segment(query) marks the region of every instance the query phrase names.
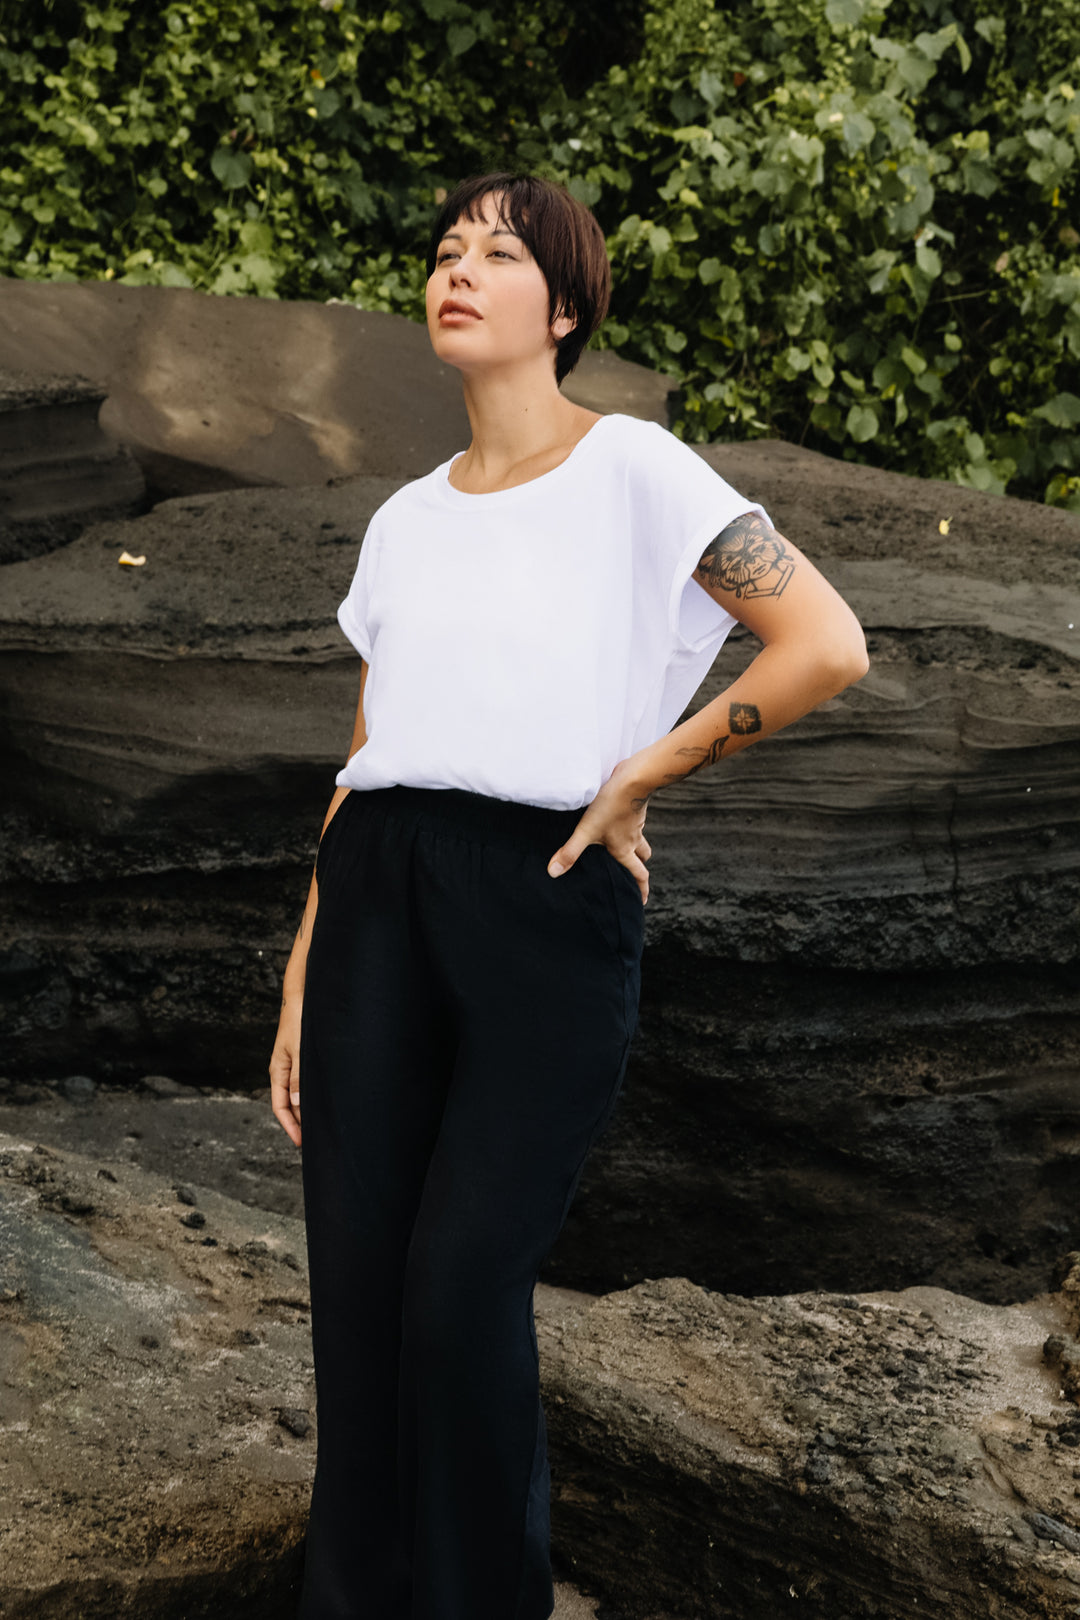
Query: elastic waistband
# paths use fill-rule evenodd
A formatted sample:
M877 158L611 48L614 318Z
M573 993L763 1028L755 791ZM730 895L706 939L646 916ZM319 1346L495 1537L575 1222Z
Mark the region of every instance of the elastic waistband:
M530 849L537 848L550 856L570 836L584 812L584 808L565 810L496 798L456 788L429 788L397 784L365 790L352 789L346 800L361 801L367 809L380 810L399 819L421 819L447 827L482 842L502 843Z

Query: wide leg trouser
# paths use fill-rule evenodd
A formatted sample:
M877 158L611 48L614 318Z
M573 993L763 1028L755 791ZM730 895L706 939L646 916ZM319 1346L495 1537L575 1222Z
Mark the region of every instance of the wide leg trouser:
M549 1474L533 1305L535 1278L566 1217L589 1150L609 1120L621 1086L638 1010L644 911L634 877L600 844L591 845L563 877L549 878L545 866L583 814L541 808L456 790L397 786L348 794L322 839L317 866L319 900L308 960L300 1055L303 1169L318 1426L317 1451L299 1620L547 1620L555 1606L550 1565Z

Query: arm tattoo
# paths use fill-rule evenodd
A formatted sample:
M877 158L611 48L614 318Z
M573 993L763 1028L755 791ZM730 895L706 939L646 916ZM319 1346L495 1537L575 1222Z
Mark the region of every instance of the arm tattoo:
M781 595L795 569L782 536L755 514L745 514L728 525L709 545L701 558L695 573L705 587L718 587L732 593L737 600Z
M696 756L695 762L683 773L667 773L663 782L681 780L719 759L723 753L726 745L731 742L733 737L746 737L761 731L763 723L757 705L733 701L729 706L729 717L730 733L717 737L707 748L689 747L677 749L677 755Z
M719 759L722 755L725 744L731 740L728 734L715 739L707 748L681 748L676 752L680 755L700 756L684 773L670 773L665 777L665 781L681 780Z
M733 701L729 707L729 722L732 734L739 735L751 735L763 729L759 710L755 705Z

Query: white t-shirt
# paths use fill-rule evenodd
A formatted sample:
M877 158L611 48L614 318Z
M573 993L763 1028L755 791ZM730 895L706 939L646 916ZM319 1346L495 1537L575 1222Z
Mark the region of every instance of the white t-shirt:
M461 493L447 479L454 458L395 492L371 517L351 587L337 614L342 629L370 666L363 695L366 741L336 778L339 785L360 791L395 784L463 790L562 810L588 806L618 763L670 731L705 677L735 620L691 577L708 542L739 515L764 509L735 492L701 457L659 424L613 413L596 422L559 467L514 488L485 494Z

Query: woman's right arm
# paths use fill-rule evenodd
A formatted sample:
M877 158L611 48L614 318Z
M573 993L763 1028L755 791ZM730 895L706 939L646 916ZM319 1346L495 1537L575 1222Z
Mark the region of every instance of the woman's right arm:
M278 1030L269 1066L272 1111L295 1144L301 1146L299 1075L300 1029L308 950L318 903L317 882L313 871L307 899L284 975ZM362 660L360 691L351 743L347 757L351 758L367 740L363 711L363 694L369 666ZM324 820L320 840L348 792L348 788L336 787Z

